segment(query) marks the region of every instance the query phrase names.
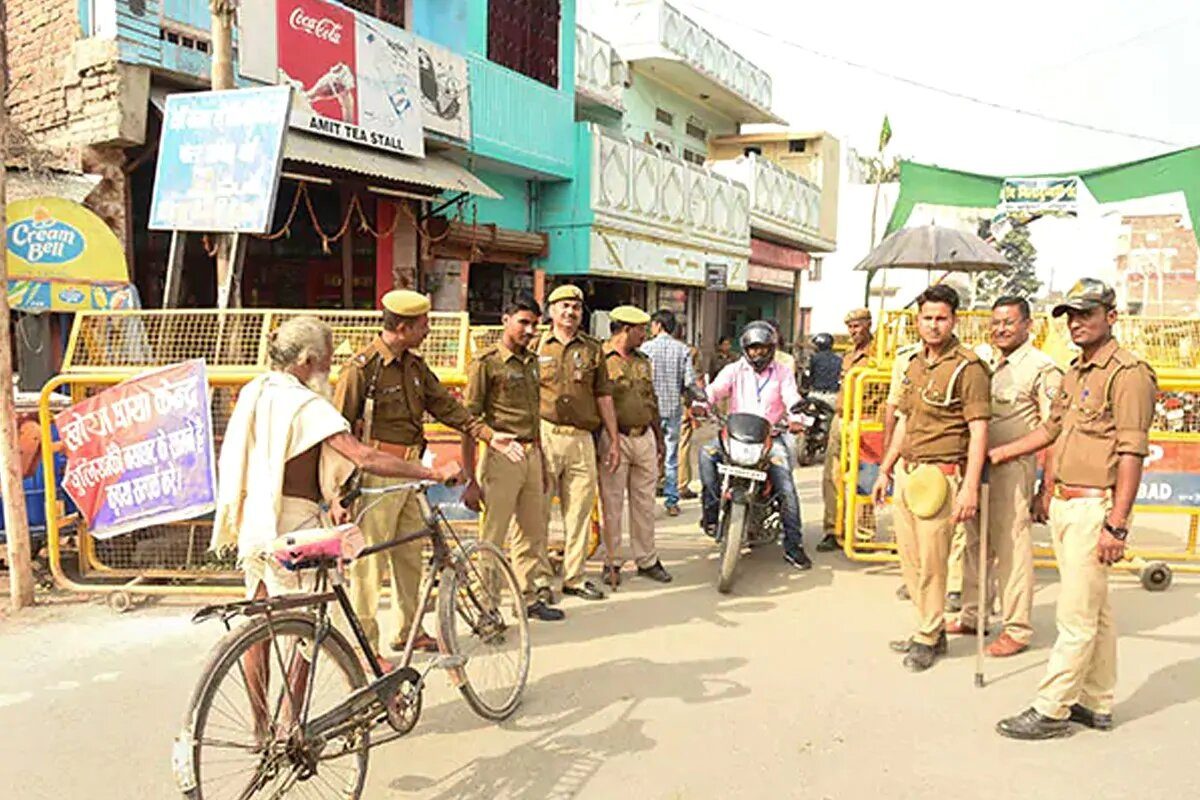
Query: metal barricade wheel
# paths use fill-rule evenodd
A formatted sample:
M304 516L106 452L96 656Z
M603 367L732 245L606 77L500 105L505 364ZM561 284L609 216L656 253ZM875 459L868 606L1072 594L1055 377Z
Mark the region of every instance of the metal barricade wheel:
M1152 592L1163 592L1172 584L1173 574L1169 566L1162 562L1153 562L1148 564L1141 570L1140 577L1143 588Z

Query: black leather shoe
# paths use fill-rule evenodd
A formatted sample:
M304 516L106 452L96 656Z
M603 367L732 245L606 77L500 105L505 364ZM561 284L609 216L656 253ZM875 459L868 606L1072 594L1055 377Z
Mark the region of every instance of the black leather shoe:
M660 583L669 583L673 581L673 578L664 568L660 560L648 568L644 568L638 567L637 572L639 576L648 578Z
M1079 704L1070 706L1070 714L1069 721L1076 723L1095 730L1104 731L1110 731L1113 726L1113 719L1112 714L1104 714L1095 712Z
M903 653L909 653L914 643L913 639L911 638L900 640L894 640L889 642L889 646L894 652ZM943 632L937 641L932 647L935 655L942 655L946 654L948 647L946 634Z
M1033 708L1029 708L1020 714L1000 721L996 726L996 730L1000 735L1010 738L1022 740L1040 740L1060 737L1068 735L1070 731L1068 720L1058 720L1043 716Z
M904 667L910 671L916 673L922 672L930 668L934 663L936 659L935 649L931 646L913 642L908 652L903 661Z
M573 596L592 601L602 600L606 597L604 593L590 581L586 581L581 585L576 587L566 586L563 587L563 594Z
M962 597L961 592L952 592L947 595L945 603L945 611L955 613L962 611Z
M715 541L717 537L717 528L716 523L702 523L701 527L704 534Z
M552 608L539 599L531 605L527 607L527 614L529 618L544 621L561 621L565 619L565 613L561 610Z
M834 552L841 549L836 537L833 533L828 533L816 546L817 552Z
M811 559L803 548L791 552L785 551L784 560L789 564L795 568L802 571L811 570L813 566Z
M543 586L538 588L536 592L537 601L549 606L557 605L557 600L551 588L547 586Z

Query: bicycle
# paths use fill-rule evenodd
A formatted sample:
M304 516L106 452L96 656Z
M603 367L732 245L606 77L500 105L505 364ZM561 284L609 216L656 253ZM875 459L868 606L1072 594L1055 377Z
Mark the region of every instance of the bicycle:
M384 673L355 615L344 587L344 554L311 556L290 565L292 569L316 569L315 591L208 606L195 613L193 623L219 618L228 630L213 650L194 692L173 749L172 764L178 788L189 800L280 798L299 785L304 796L360 798L366 778L369 750L405 735L418 723L425 677L435 668L445 669L474 712L494 722L508 718L517 709L528 677L530 644L525 605L512 567L497 547L483 540L460 540L440 509L422 500L426 529L359 550L358 559L427 536L433 546L419 590L419 609L428 609L436 586L438 655L419 672L412 664L415 638L422 624L419 613L408 631L402 659L393 671ZM353 488L341 501L347 508L356 497L373 498L344 529L355 533L366 512L393 491L428 489L434 482L424 481L377 488ZM361 659L330 618L331 601L343 612L361 652ZM241 615L250 620L234 628L230 622ZM373 674L369 683L361 664L367 663ZM279 687L278 695L268 697L272 683Z

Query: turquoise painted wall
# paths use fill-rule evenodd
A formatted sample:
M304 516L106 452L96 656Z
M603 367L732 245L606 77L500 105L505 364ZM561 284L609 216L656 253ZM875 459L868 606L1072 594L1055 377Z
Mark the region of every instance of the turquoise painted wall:
M413 0L413 16L411 28L415 34L460 54L482 51L472 47L473 43L469 32L472 24L481 15L486 21L486 0Z
M574 128L572 139L574 177L571 181L541 185L538 208L538 228L548 234L550 240L549 253L539 266L554 274L577 274L586 272L589 261L590 230L595 218L591 205L591 137L586 123L577 123Z
M660 83L642 71L635 71L633 85L624 95L626 109L622 129L625 135L638 141L646 141L645 136L648 131L654 142L671 142L673 154L681 158L685 147L702 155L707 155L706 143L687 135L685 129L689 117L694 117L708 132L709 137L738 133L738 123L697 99L694 100ZM656 121L656 111L659 107L673 114L673 124L670 128Z
M529 198L529 181L523 178L477 169L473 172L489 186L502 195L502 199L497 200L482 198L473 199L475 217L480 224L495 224L501 227L522 231L533 230ZM469 224L472 222L472 209L469 204L465 212L464 221Z

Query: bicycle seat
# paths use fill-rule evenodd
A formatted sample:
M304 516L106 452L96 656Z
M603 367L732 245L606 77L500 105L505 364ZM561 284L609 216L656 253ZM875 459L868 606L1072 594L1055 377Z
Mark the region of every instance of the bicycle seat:
M357 557L365 547L365 540L361 530L357 525L350 523L331 528L302 529L284 534L275 539L270 548L270 552L279 564L290 571L310 568L339 560L350 561Z

